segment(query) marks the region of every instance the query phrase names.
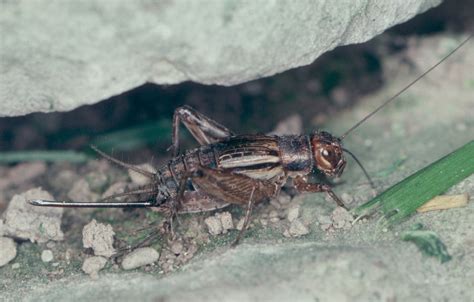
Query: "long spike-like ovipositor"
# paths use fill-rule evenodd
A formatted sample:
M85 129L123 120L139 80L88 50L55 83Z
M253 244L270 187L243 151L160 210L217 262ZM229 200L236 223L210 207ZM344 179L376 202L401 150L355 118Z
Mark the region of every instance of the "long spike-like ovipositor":
M342 140L351 132L357 128L363 123L383 108L391 102L396 99L403 93L438 66L442 63L468 42L472 36L471 35L466 39L453 50L444 57L434 65L428 69L419 76L414 80L407 85L401 90L397 93L388 99L378 107L367 115L353 126L340 136L339 139Z
M92 208L138 208L151 207L155 204L152 202L83 202L61 201L54 201L38 199L27 200L31 205L48 207L52 206L57 207Z

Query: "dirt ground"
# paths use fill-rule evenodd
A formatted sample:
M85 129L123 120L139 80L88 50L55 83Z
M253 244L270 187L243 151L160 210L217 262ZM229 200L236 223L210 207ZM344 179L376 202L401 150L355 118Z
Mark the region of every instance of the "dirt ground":
M121 249L134 244L163 227L164 215L148 210L92 209L69 209L56 213L61 231L35 230L16 241L17 256L0 269L0 295L4 301L88 301L96 299L103 301L128 301L137 298L144 301L227 301L246 300L267 301L474 301L474 202L474 179L473 175L451 189L447 194L468 193L472 197L467 207L414 215L403 223L389 230L381 228L374 218L351 224L351 219L323 194L295 195L291 191L270 202L258 206L253 215L252 223L241 244L233 249L230 245L238 234L237 228L244 211L235 206L217 212L183 215L176 230L177 238L172 239L162 232L149 245L155 252L148 250L128 262L156 259L151 263L124 271L124 259L129 252L121 253ZM379 192L473 139L474 127L474 76L474 48L472 42L400 97L397 102L379 113L344 141L344 145L358 156L373 177ZM335 135L342 133L371 110L441 58L461 41L465 35L443 33L406 39L403 50L393 51L394 42L379 42L357 47L362 53L377 54L376 71L366 73L352 83L349 76L338 81L328 92L311 86L321 82L322 75L300 84L301 93L291 97L300 100L274 109L270 100L284 96L291 89L287 84L264 97L256 91L276 87L290 77L296 83L314 72L315 67L233 89L232 95L247 89L250 98L264 98L271 103L266 109L260 109L250 100L218 105L214 115L221 117L232 107L235 113L229 120L231 128L246 131L256 128L254 122L239 128L239 121L262 120L264 132L274 129L278 120L282 128L299 129L298 117L285 122L285 118L296 112L307 130L322 126ZM79 164L34 162L0 167L0 211L5 217L9 201L16 195L40 186L58 200L91 201L110 193L137 186L142 180L102 159ZM365 202L375 195L355 163L350 158L345 174L336 183L335 191L352 208ZM418 223L438 234L453 259L444 263L422 254L415 245L400 239L400 234ZM161 155L149 160L155 149L146 148L138 153L124 153L123 157L137 163L146 162L157 166L167 159ZM110 130L110 125L103 124L100 130L90 131L86 128L80 138L62 140L62 146L80 148L93 135ZM61 136L52 129L48 136L24 130L40 147L51 148L60 143L50 143L48 138ZM84 229L94 219L100 225L92 224L93 234L91 249L83 246ZM210 90L191 98L190 103L212 112L203 100ZM29 148L31 140L22 146L12 136L9 141L20 150ZM55 221L50 212L37 213L40 220L47 216L53 229ZM84 273L84 261L93 257L92 272ZM309 96L314 88L324 101L316 102ZM55 121L69 118L56 113ZM361 70L375 64L364 62ZM261 115L271 115L273 119L264 119ZM357 83L365 88L352 89ZM92 109L83 107L84 115ZM113 249L119 256L109 256ZM373 44L382 49L374 52ZM158 114L171 114L168 109ZM104 266L98 273L96 268Z

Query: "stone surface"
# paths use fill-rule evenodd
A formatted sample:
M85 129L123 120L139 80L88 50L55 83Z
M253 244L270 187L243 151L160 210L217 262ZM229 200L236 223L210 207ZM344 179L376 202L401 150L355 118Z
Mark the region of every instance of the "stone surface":
M7 264L15 258L17 253L16 244L11 238L4 237L0 237L0 267L1 267Z
M314 1L240 1L234 0L205 2L176 0L150 2L134 1L63 1L55 0L46 2L24 1L3 1L0 16L0 35L2 39L0 50L0 116L20 115L37 111L45 112L70 110L84 104L91 104L149 82L164 84L172 84L189 80L207 84L231 85L270 75L313 62L319 55L338 46L363 42L396 24L403 22L435 5L442 0L407 0L385 1L368 0Z
M83 244L84 248L91 248L94 250L94 254L97 256L111 257L115 253L115 249L113 248L114 236L115 234L111 225L99 223L94 219L83 228Z
M155 249L148 247L140 248L135 250L129 254L125 256L122 262L122 269L129 270L133 269L150 264L151 264L159 259L159 253Z
M32 199L39 199L54 200L53 196L40 188L36 188L14 196L11 200L7 209L3 214L3 226L0 232L8 236L16 238L29 240L33 242L38 242L42 243L51 240L59 241L64 239L64 235L60 228L63 212L63 208L51 208L32 206L26 201Z

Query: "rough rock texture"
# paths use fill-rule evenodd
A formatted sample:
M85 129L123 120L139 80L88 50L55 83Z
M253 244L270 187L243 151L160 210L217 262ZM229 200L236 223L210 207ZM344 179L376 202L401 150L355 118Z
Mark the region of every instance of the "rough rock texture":
M45 112L70 110L84 104L91 104L148 82L171 84L190 80L207 84L232 85L311 63L321 54L338 46L366 41L391 26L403 22L435 5L442 0L400 0L388 1L368 0L314 1L310 0L292 1L187 1L179 0L157 1L49 1L3 1L0 16L0 34L2 38L0 50L0 116L20 115L37 111Z
M111 257L115 253L115 249L113 248L114 236L115 234L111 225L99 223L94 219L83 228L83 244L84 248L91 248L94 250L94 254L97 256Z
M0 232L8 236L22 239L26 239L35 242L46 242L49 240L63 240L64 235L60 228L63 212L63 208L50 208L38 207L30 205L26 200L33 199L39 199L54 200L50 193L39 188L35 188L21 194L15 195L11 200L7 209L3 215L3 226Z
M15 258L17 253L16 244L11 238L4 237L0 237L0 267L4 266L5 265Z

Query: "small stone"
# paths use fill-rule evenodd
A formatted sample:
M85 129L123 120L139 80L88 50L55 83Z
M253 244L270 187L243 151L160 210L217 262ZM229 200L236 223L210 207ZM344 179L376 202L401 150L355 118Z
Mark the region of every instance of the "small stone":
M14 196L11 200L7 209L3 214L4 222L2 229L3 233L11 237L43 243L52 240L63 240L64 235L60 228L61 224L61 220L63 213L63 208L43 207L34 206L28 203L27 200L37 199L54 200L53 196L40 188L36 188Z
M97 194L92 192L88 182L84 179L79 179L81 180L76 181L71 189L67 194L68 198L69 198L74 201L79 202L93 202L99 199L99 195Z
M291 203L291 196L285 192L281 191L278 197L278 200L281 205L287 205Z
M11 185L19 185L37 177L45 173L46 171L46 164L43 162L32 162L28 163L22 163L18 164L9 170L7 174L4 179L8 179L8 182L2 183L2 187L0 189L4 189L4 187Z
M300 207L299 206L295 206L290 208L289 207L287 218L290 222L292 222L298 218L299 214Z
M61 170L58 174L52 177L49 182L52 187L57 190L64 190L64 188L67 188L72 187L75 181L78 177L76 173L70 170Z
M268 220L264 219L260 219L260 224L263 226L267 226L268 224Z
M179 241L176 241L172 243L170 248L172 253L176 255L178 255L182 253L184 246L183 248L183 243Z
M60 264L60 262L55 262L53 263L52 264L53 267L58 267Z
M222 233L223 232L223 228L221 220L215 216L210 216L204 220L205 223L208 228L209 233L212 235L218 235Z
M102 191L107 184L108 182L108 178L106 174L104 173L97 172L93 171L94 172L90 172L84 177L92 191Z
M279 201L275 199L271 199L270 202L270 203L274 208L279 209L283 206L279 203Z
M347 193L343 193L341 196L342 199L345 204L345 205L349 205L349 204L353 203L354 199L351 195Z
M5 265L15 258L17 253L16 244L11 238L4 237L0 237L0 267L4 266Z
M21 265L19 264L21 263L15 263L13 264L12 265L12 269L17 270L15 269L19 269Z
M126 189L127 185L127 183L125 182L117 182L108 187L101 197L103 198L107 198L113 195L118 194L124 193ZM120 197L114 198L119 201L123 201L125 198L125 196L121 196L123 197Z
M130 270L146 265L151 264L159 259L159 253L154 249L150 247L141 248L137 249L130 253L125 256L122 262L122 268L126 270Z
M96 279L98 278L98 272L105 267L106 262L107 264L107 259L103 257L97 256L86 258L82 266L82 270L87 274L91 276L91 278Z
M216 216L220 219L223 230L223 233L227 233L228 230L234 229L234 227L231 213L229 212L224 212L220 213L217 213Z
M349 229L352 227L352 223L354 219L352 215L345 209L341 207L337 207L332 213L331 215L332 223L335 229Z
M332 222L331 217L324 215L321 215L317 217L318 222L322 225L327 224L332 224Z
M115 252L113 247L114 237L115 234L111 225L99 223L94 219L83 228L83 244L84 248L93 248L95 256L103 256L107 258L112 256Z
M51 262L54 258L53 252L50 250L44 250L41 254L41 260L46 263Z
M290 223L290 227L288 231L291 236L294 237L299 237L305 235L309 233L309 229L298 219L295 220Z
M330 230L332 226L332 224L330 223L326 223L328 224L320 224L320 226L321 230L326 231Z
M143 186L149 183L150 183L151 179L148 177L144 175L129 169L128 172L130 178L134 184L141 186ZM156 173L156 169L151 165L149 163L145 163L140 165L136 165L137 168L154 174Z
M242 231L245 222L245 218L243 216L238 222L236 225L236 229L240 231L241 229ZM250 227L249 225L248 227Z

